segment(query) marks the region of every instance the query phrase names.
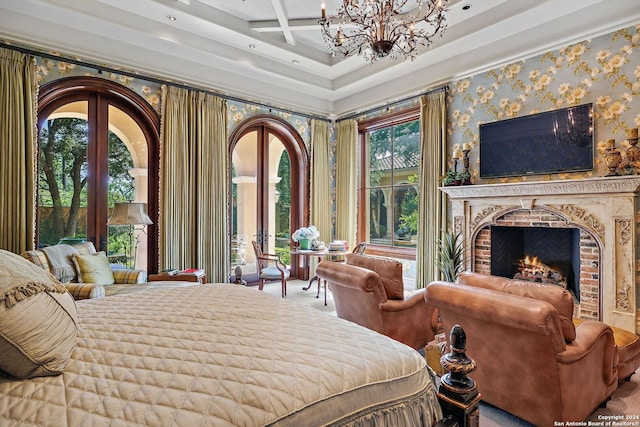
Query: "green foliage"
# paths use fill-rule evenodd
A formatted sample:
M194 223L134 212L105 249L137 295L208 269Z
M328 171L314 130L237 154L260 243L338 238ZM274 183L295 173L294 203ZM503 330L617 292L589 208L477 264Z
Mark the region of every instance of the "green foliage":
M134 177L129 174L129 170L133 167L133 160L127 146L113 133L109 131L108 162L109 181L108 188L109 206L113 205L113 203L130 201L134 199L135 183Z
M281 247L276 247L275 250L275 254L279 256L280 260L286 265L290 265L291 259L290 249L289 247L285 247L279 248Z
M418 192L411 186L404 194L401 205L401 214L399 220L400 227L405 230L411 235L416 235L418 228L418 220L419 198ZM417 173L408 177L408 184L414 184L418 182L418 174Z
M39 223L39 243L56 244L61 237L86 237L87 178L94 166L87 162L88 124L86 120L74 118L57 118L46 122L42 127L39 138L39 156L38 199L39 209L49 208L46 219L41 215ZM108 165L109 177L107 193L97 197L106 197L110 206L115 202L132 200L134 195L134 179L127 171L133 167L132 157L125 144L113 133L109 131L108 140ZM110 243L114 240L111 234L109 238Z
M441 178L441 185L445 186L454 184L454 181L461 180L462 178L462 173L458 172L454 170L448 170Z
M291 183L290 160L287 150L284 150L281 155L278 168L278 177L280 177L280 181L276 185L276 189L279 193L278 200L276 206L276 235L280 237L284 233L289 234L290 230L291 190Z
M464 251L460 233L448 232L444 232L442 237L438 243L438 248L439 256L437 262L438 267L442 275L443 280L454 283L463 266L464 255Z

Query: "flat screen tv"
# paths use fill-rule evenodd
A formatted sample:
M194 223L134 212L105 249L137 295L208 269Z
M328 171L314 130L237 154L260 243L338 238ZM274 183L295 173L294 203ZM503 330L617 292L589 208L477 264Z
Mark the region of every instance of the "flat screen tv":
M490 178L584 171L593 170L594 155L592 103L576 106L489 123L481 124L479 128L480 142L480 178Z

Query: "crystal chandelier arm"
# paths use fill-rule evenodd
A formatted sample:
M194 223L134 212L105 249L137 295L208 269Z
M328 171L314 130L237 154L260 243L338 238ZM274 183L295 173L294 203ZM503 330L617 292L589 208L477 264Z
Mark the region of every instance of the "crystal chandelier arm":
M417 54L417 46L430 46L433 37L446 28L445 17L447 0L416 0L416 7L409 12L401 13L408 0L343 0L334 15L328 15L322 6L321 30L324 40L328 44L330 53L335 56L347 57L355 53L364 54L364 58L373 62L378 58L389 56L396 58L402 55L413 59ZM335 35L331 34L331 23L338 26ZM418 28L424 23L423 28ZM426 25L431 26L427 30Z

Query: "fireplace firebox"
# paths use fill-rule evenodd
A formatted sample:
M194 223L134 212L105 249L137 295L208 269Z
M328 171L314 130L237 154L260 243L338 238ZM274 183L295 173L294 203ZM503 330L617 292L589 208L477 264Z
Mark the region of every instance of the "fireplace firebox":
M578 229L572 228L518 227L500 226L490 226L491 240L491 274L499 276L536 281L562 286L562 283L556 283L550 278L541 281L541 277L533 278L527 278L522 275L521 266L525 257L537 259L539 263L559 272L566 281L566 289L571 292L578 301L580 300L580 234Z

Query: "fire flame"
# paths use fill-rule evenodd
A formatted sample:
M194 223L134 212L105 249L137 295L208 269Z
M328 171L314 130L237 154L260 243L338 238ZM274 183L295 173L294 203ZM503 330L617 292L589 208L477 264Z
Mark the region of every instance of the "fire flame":
M543 265L542 264L539 260L537 256L532 256L526 255L524 259L522 260L522 264L526 266L531 266L535 267Z

